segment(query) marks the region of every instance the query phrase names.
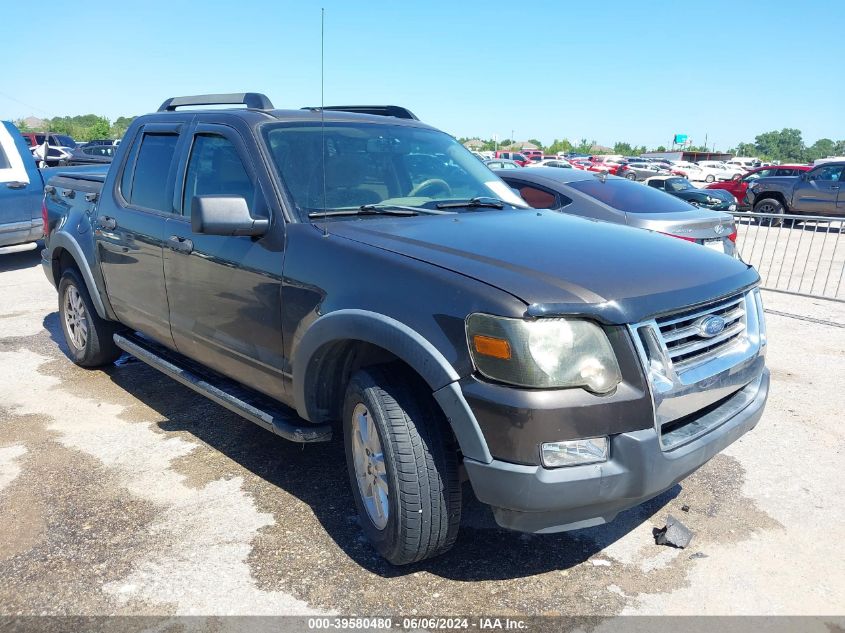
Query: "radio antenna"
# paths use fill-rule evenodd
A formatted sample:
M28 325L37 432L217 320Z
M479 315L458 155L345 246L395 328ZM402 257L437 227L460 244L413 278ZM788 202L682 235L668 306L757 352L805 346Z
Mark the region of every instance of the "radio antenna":
M328 218L327 199L326 176L326 155L324 118L324 37L325 9L321 7L321 98L320 105L321 127L321 160L322 182L322 196L324 215L324 224L323 229L324 233L324 237L328 237Z

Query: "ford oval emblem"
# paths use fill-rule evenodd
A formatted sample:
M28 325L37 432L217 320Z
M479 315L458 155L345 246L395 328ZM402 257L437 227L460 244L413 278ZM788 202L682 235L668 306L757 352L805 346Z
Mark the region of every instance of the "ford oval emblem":
M700 336L710 338L717 336L724 331L726 323L722 317L714 315L706 317L698 322L698 328Z

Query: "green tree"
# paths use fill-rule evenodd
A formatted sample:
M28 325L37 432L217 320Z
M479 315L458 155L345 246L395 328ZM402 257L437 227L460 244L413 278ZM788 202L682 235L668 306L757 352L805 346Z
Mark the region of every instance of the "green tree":
M553 143L547 148L548 153L551 154L567 153L573 151L574 147L570 141L566 139L555 139Z
M660 145L653 151L660 152L665 152L667 151L665 146L661 145Z
M733 152L728 152L738 156L742 156L751 157L756 155L758 151L756 146L754 144L742 142L738 144L736 148Z
M807 160L810 161L835 155L835 147L836 145L833 140L827 138L823 138L816 141L812 146L807 149Z
M803 162L807 159L805 146L802 139L800 130L792 128L785 128L779 132L775 131L768 132L758 135L755 139L755 145L758 153L767 158L784 162Z
M633 155L634 151L632 147L629 143L625 142L616 142L613 147L613 153L616 154L629 155L627 156Z
M82 136L83 140L101 139L110 137L111 125L108 119L104 117L98 117L89 128L88 126Z
M588 142L586 138L582 138L579 143L575 148L575 152L582 154L587 154L591 153L592 147L596 144L595 140Z
M528 142L533 144L535 145L542 151L544 150L544 146L541 141L540 141L536 139L528 139Z
M31 130L26 123L24 119L19 119L12 122L16 127L21 132L30 132Z

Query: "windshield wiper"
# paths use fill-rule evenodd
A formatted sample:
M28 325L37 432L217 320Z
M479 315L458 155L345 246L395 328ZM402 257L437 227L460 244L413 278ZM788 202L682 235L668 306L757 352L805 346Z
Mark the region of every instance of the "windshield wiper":
M442 212L434 209L390 204L366 204L358 207L353 207L321 211L313 211L308 214L309 218L348 216L379 215L410 216L422 214L440 215L449 212Z
M504 203L499 199L492 197L474 197L466 201L448 202L439 203L435 206L439 209L462 208L489 208L504 209Z

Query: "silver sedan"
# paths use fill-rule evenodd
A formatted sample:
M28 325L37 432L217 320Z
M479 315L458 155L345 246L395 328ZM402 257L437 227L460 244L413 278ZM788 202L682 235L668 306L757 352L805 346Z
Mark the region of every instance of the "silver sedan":
M538 167L524 170L494 170L509 186L518 191L524 200L532 207L558 210L564 213L646 229L691 242L736 257L735 243L737 234L733 216L729 214L698 208L680 199L658 190L627 179L587 171Z

